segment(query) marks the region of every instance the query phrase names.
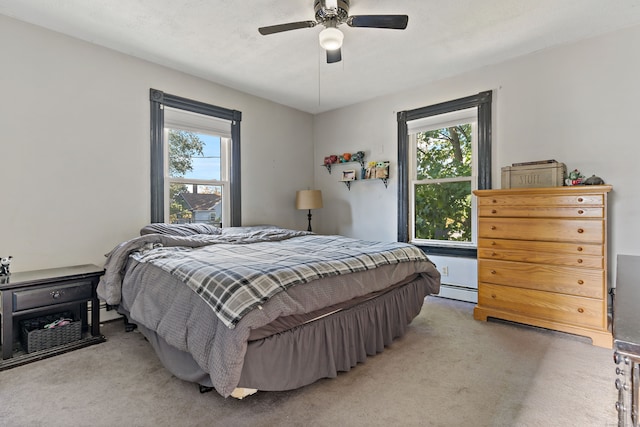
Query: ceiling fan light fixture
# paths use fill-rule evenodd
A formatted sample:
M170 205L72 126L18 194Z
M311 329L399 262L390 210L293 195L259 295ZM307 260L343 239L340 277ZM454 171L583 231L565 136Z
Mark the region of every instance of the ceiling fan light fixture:
M336 0L325 0L325 6L327 9L331 9L336 10L338 7L338 1Z
M344 36L342 32L338 29L334 27L329 27L322 30L319 34L319 42L322 48L326 50L335 50L341 48L343 41Z

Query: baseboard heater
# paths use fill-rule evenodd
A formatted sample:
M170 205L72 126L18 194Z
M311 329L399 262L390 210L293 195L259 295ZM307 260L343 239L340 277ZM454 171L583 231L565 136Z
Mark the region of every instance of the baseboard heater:
M469 302L477 303L477 288L472 288L472 287L454 284L445 283L441 283L440 293L436 295L446 298L464 301Z

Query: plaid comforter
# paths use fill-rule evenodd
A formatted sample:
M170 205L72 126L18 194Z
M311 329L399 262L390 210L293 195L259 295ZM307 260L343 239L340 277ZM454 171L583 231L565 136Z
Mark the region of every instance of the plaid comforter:
M313 281L320 278L372 269L382 265L429 259L420 249L405 243L387 243L358 240L335 235L329 236L315 235L287 230L278 231L274 236L272 231L249 235L231 240L222 236L209 236L206 246L198 247L156 247L138 251L131 256L139 262L152 264L178 277L199 295L208 304L227 327L234 328L244 315L268 301L272 296L292 286Z

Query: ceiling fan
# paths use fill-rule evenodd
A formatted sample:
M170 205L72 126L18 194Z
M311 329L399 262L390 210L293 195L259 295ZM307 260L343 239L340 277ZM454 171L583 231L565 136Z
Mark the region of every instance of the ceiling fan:
M337 27L342 24L346 24L351 27L360 27L404 30L407 26L408 20L408 15L359 15L349 16L349 0L314 0L315 20L301 21L262 27L257 30L263 35L267 35L291 30L314 27L319 24L325 27L319 34L320 45L326 50L327 58L327 63L333 63L341 61L341 48L344 35Z

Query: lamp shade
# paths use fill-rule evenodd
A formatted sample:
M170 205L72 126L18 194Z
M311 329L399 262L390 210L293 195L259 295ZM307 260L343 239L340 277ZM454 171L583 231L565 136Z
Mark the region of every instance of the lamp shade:
M335 50L341 48L343 41L344 36L342 32L338 29L334 27L329 27L322 30L319 34L319 42L322 48L326 50Z
M296 209L303 209L305 210L318 209L323 207L322 194L320 190L301 190L296 192Z

